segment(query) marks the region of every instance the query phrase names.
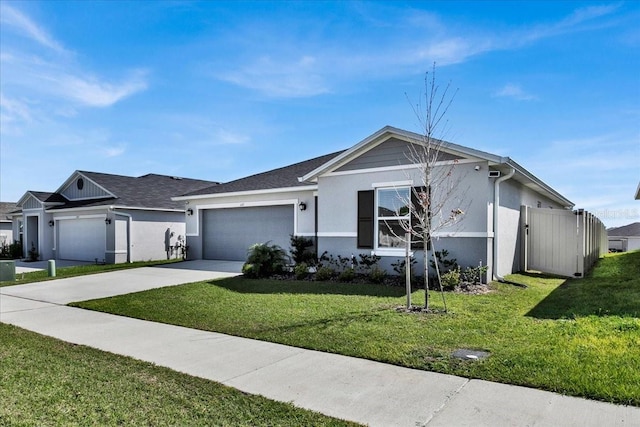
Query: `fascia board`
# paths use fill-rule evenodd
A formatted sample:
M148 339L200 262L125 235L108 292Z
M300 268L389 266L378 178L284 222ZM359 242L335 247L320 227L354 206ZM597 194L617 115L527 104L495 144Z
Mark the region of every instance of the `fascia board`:
M316 181L319 176L337 169L357 157L374 148L391 137L396 137L407 142L421 144L424 139L423 135L389 126L386 126L358 143L338 156L300 178L300 182L311 181ZM503 158L489 153L445 141L437 141L442 144L442 150L454 154L460 154L464 157L474 158L490 162L501 163Z
M78 207L62 209L45 210L46 213L58 213L71 212L103 210L141 210L152 211L175 212L185 212L185 209L158 208L140 207L132 206L112 205L107 204L103 205L86 207Z
M318 187L317 185L307 185L303 186L289 187L261 190L254 190L231 192L208 194L203 195L183 196L172 197L171 201L187 201L204 199L229 197L238 196L246 196L270 194L306 191L317 191Z
M504 164L515 169L518 174L537 187L550 198L558 202L567 208L573 208L575 204L563 196L516 162L507 157L503 163Z

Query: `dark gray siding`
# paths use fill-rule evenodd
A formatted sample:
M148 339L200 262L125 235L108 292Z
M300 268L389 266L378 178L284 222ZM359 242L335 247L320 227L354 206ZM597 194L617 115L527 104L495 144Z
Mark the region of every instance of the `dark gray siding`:
M336 171L345 171L374 168L388 167L411 164L412 151L410 147L410 143L394 138L390 139L368 151L340 168ZM443 161L456 159L460 159L461 157L442 152L439 160Z

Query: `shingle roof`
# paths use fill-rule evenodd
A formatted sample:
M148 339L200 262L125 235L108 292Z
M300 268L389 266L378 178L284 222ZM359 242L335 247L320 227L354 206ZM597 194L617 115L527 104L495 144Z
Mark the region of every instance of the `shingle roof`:
M623 226L614 228L607 229L607 234L610 236L626 237L625 236L631 237L634 236L640 236L640 222L637 222Z
M7 215L17 210L17 204L14 202L0 202L0 221L3 221L8 220Z
M77 171L116 196L85 200L67 201L64 205L53 207L54 210L83 207L114 205L128 207L159 209L183 209L184 205L180 202L172 201L170 197L207 187L215 186L217 182L153 174L149 174L138 177L133 177L85 171Z
M187 193L183 193L184 196L189 196L248 191L264 190L280 188L288 188L302 186L308 186L308 183L301 183L298 178L317 168L344 151L337 152L315 158L298 163L246 177L211 187L204 188Z
M56 193L36 191L30 191L28 192L41 202L46 203L46 202L53 203L63 203L67 201L62 195Z

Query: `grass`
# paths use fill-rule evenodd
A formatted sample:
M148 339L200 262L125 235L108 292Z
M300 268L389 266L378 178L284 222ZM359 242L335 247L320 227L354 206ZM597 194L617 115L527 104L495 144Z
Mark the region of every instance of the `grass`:
M586 279L574 280L519 274L509 276L508 280L528 285L524 288L506 284L493 283L494 292L484 295L447 294L449 314L404 314L394 310L406 301L402 289L384 286L307 282L293 282L237 278L190 284L75 304L81 307L150 320L364 358L415 368L525 386L611 402L640 406L640 252L606 256ZM450 356L453 351L460 348L487 350L491 354L488 359L478 362L461 361ZM424 293L418 290L413 296L415 304L424 301ZM438 309L440 302L436 293L432 293L432 306Z
M258 396L249 395L217 383L193 377L137 360L67 343L0 323L0 408L0 425L26 426L67 425L126 425L163 426L167 425L272 426L310 425L335 426L356 425Z
M26 273L16 274L16 281L0 281L0 287L25 284L35 282L93 274L105 272L165 264L183 261L179 259L173 259L171 260L143 261L130 263L110 264L91 264L56 268L56 277L49 277L46 269Z

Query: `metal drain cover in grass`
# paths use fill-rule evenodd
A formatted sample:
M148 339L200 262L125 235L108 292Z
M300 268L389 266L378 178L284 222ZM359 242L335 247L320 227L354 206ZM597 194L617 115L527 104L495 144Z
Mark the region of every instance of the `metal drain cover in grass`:
M483 359L489 356L489 352L477 350L463 349L459 349L453 352L452 356L460 359L474 361Z

